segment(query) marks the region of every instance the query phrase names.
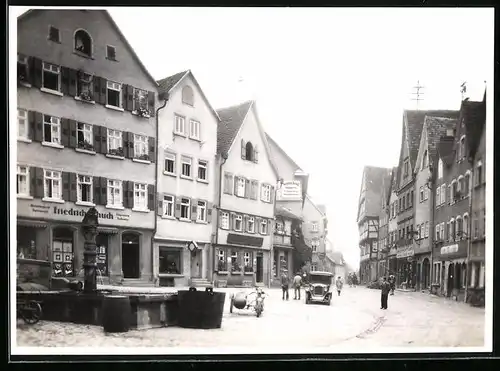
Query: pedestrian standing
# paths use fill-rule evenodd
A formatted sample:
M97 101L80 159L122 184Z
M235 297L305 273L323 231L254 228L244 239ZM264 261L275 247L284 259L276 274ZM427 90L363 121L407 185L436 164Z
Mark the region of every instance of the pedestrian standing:
M302 282L302 278L300 274L300 272L297 272L293 280L294 292L294 300L300 300L301 298L301 294L300 289Z
M285 300L285 296L286 296L286 300L289 300L289 278L286 272L287 271L283 271L281 279L281 283L283 295L283 300Z
M391 285L387 282L386 277L383 277L381 285L381 309L385 309L384 310L388 308L388 296L391 289L390 286Z
M338 294L338 296L340 296L343 285L343 282L340 276L339 275L336 281L336 286Z
M390 295L394 295L395 287L395 277L392 273L389 277L389 282L391 290Z

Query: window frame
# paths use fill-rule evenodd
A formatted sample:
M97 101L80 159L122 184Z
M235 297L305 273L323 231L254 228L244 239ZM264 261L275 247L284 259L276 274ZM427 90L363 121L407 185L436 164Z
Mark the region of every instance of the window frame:
M245 197L245 193L246 183L245 178L238 176L239 177L235 177L237 182L236 191L237 189L236 196L237 196L241 198Z
M134 133L133 135L134 145L134 158L137 159L142 159L144 160L147 156L147 161L148 161L152 160L149 158L149 137L146 135L138 134ZM138 151L138 147L139 149L139 154Z
M61 93L61 66L47 62L42 62L42 89L46 90L50 92L55 92L60 95ZM56 75L57 75L57 89L53 89L51 88L45 87L45 73L50 73ZM57 70L57 73L54 69L53 71L54 66Z
M106 59L114 61L117 61L116 56L116 47L112 45L108 44L106 46ZM109 52L109 48L113 49L114 51L114 57L110 57Z
M148 92L147 90L134 87L133 90L133 106L132 111L135 115L136 114L142 109L146 111L147 113L148 111L147 116L149 116L149 105ZM139 101L140 97L141 96L135 92L140 92L144 93L145 101L145 106L141 106Z
M192 119L190 119L189 122L189 138L194 140L201 141L201 125L200 121ZM193 135L193 128L195 128L197 129L195 135Z
M109 208L123 208L123 181L118 179L107 179L107 203L106 207ZM109 201L115 201L115 197L110 197L115 194L118 190L118 196L115 196L118 198L118 202L112 202L112 203Z
M264 183L262 183L261 186L261 201L268 203L271 203L271 192L272 186L268 184ZM269 197L264 197L267 195ZM267 192L269 193L266 193Z
M181 197L180 200L180 214L179 219L185 221L190 221L191 213L191 199L187 197ZM185 207L185 210L187 210L187 216L182 216L183 207ZM187 202L183 202L186 200L187 200Z
M197 180L200 181L204 182L208 182L208 160L198 159L197 176ZM205 178L200 178L200 169L205 169Z
M134 182L134 186L133 201L134 203L133 208L134 210L145 211L150 211L148 207L148 187L147 183L144 183ZM141 193L139 195L135 194L137 193ZM142 206L141 203L141 198L142 200Z
M86 142L92 149L93 152L94 148L94 140L93 125L91 124L81 122L77 122L77 138L76 136L77 142L77 148L82 149L89 149L84 147L86 147ZM83 139L83 146L78 139L79 135L79 133L82 133ZM90 128L90 130L86 129ZM82 128L79 127L82 126Z
M16 195L22 197L30 197L30 166L27 165L17 164L16 180L17 184ZM25 193L21 193L17 190L21 188L20 185L20 177L25 177L25 188L26 192ZM25 168L25 172L21 172L21 168Z
M239 214L234 214L233 217L233 227L234 231L241 232L243 232L243 216ZM240 229L236 228L237 222L238 220L240 224Z
M186 117L178 114L174 114L174 134L186 137ZM178 127L181 127L181 130L178 130Z
M220 216L219 214L220 222L220 228L224 230L229 230L230 226L230 223L229 212L225 211L220 211Z
M207 223L207 201L203 200L198 200L197 203L197 220L195 221L202 223ZM202 214L203 211L203 218L199 218Z
M249 233L255 233L255 217L253 216L248 216L247 219L246 232ZM252 227L250 230L250 225L252 225Z
M175 216L175 197L172 195L164 195L163 198L162 203L163 213L162 211L162 216L172 218L176 217ZM167 213L169 204L170 206L170 214Z
M29 119L28 110L21 108L17 107L17 138L20 139L25 140L29 140ZM19 131L21 126L24 126L24 135L20 135ZM21 125L20 121L24 119L24 123L25 124ZM20 114L22 113L23 115Z
M193 179L193 175L192 166L193 158L185 155L181 155L181 178ZM189 175L185 175L184 172L184 165L189 165Z
M61 34L60 29L52 25L49 25L48 28L48 32L47 39L52 42L61 43ZM57 30L57 40L52 39L51 36L51 31L52 29Z
M123 157L123 152L120 156L119 152L119 148L122 148L122 152L123 150L123 131L108 128L107 131L107 154L112 155ZM115 148L111 148L111 144L117 142L118 142L119 146ZM116 135L116 133L119 133L119 136ZM111 153L114 151L116 153Z
M46 114L43 114L43 143L53 145L62 146L61 141L61 119L58 117ZM45 139L45 129L46 125L50 125L50 129L51 137L48 141L46 137ZM53 128L56 127L57 129L57 137L54 137L53 132ZM50 119L49 121L45 121L48 116Z
M93 193L93 178L91 175L81 174L77 174L77 201L79 204L90 205L94 206ZM83 191L83 186L84 184L89 185L89 200L91 201L85 201L82 199ZM82 179L80 178L88 178L88 180L84 179L84 181L80 180Z
M119 109L123 109L123 97L122 99L123 84L114 81L108 80L106 82L106 107L111 108ZM109 93L110 89L112 91L118 92L118 105L110 104L109 99Z
M176 158L177 160L177 155L175 152L169 151L165 151L164 154L165 158L164 159L164 174L173 175L175 176L177 173L176 174L177 163ZM171 161L173 165L172 164L173 171L171 172L167 170L167 165L166 161Z
M267 219L261 218L259 228L259 233L262 235L266 235L268 230L268 223Z
M79 28L74 32L73 37L73 51L79 54L89 58L92 58L94 53L94 44L93 39L89 32L83 28ZM88 53L84 51L77 49L76 43L77 41L77 35L79 32L83 32L89 39L89 44L90 42Z
M64 201L62 198L62 171L49 169L43 169L44 171L44 195L43 200L54 201ZM47 195L48 191L47 186L47 180L51 178L52 184L52 195L50 196ZM59 193L55 198L53 194L54 192L54 181L58 181L59 184L58 189L58 193ZM48 171L50 174L50 176L47 176ZM58 176L54 176L54 174L58 174Z

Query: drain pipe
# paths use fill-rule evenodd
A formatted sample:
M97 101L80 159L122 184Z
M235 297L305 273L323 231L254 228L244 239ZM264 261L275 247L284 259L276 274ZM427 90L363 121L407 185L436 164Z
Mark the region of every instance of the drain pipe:
M223 193L222 168L226 161L227 161L228 155L225 151L221 155L222 160L219 166L219 191L217 209L218 211L216 216L216 220L215 243L216 247L218 244L218 231L220 224L220 211L222 195ZM212 283L214 283L214 274L216 267L216 262L215 247L212 250L213 256L212 261L213 259L213 267L211 277L212 275Z
M158 95L159 100L163 99L164 102L162 106L157 108L155 117L156 129L156 141L155 146L156 158L155 175L154 196L158 195L157 189L158 183L158 177L159 155L158 139L159 137L159 111L163 109L166 105L168 101L168 93L163 93ZM155 259L154 248L154 241L157 230L158 221L157 216L158 218L158 200L155 196L154 215L154 224L153 235L151 241L151 265L152 269L151 273L152 275L153 285L155 280L154 263Z

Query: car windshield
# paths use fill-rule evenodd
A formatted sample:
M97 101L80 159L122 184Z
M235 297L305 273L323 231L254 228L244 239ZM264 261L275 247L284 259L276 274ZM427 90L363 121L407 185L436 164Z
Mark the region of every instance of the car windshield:
M332 278L331 276L323 275L311 275L310 277L310 281L311 283L315 283L329 285L331 284L331 280Z

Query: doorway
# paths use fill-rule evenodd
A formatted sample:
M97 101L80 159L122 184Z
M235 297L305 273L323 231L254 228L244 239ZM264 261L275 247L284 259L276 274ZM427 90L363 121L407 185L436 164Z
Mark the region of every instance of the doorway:
M422 288L425 289L429 287L430 285L430 263L428 259L426 258L425 258L422 264Z
M191 278L201 278L202 266L202 251L197 249L195 252L191 253Z
M122 264L123 278L136 279L140 278L140 254L139 235L132 233L125 233L122 237Z
M455 267L453 263L451 263L448 268L448 274L447 287L447 291L446 296L449 297L451 296L453 288L454 273Z
M263 281L263 256L259 254L256 258L256 282L258 283L262 283Z

